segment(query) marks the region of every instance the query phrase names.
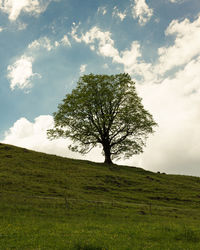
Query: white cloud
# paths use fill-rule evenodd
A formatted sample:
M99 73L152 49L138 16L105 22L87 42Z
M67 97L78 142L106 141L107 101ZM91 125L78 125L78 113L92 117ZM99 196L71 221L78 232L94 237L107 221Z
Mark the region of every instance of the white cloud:
M37 49L43 48L49 51L51 51L55 46L52 45L50 39L46 37L43 37L39 39L34 41L30 44L28 46L23 55L19 58L11 65L8 66L7 69L8 72L7 77L10 81L10 87L12 91L16 88L18 88L26 91L32 87L32 82L34 78L41 78L41 75L33 72L33 64L35 60L37 55L34 50Z
M111 33L107 31L105 32L101 31L98 27L94 26L96 27L91 28L89 31L84 34L79 38L78 38L80 42L83 41L87 44L94 46L96 45L96 40L98 43L98 44L96 48L98 54L102 55L102 56L114 58L116 61L119 56L118 50L114 48L114 42L111 38Z
M100 14L105 15L107 12L107 10L105 6L102 6L98 8L97 13Z
M118 12L117 15L120 19L122 21L125 19L126 15L126 13L124 12Z
M31 87L32 85L31 79L32 80L35 76L40 77L38 74L34 73L33 72L32 68L32 64L34 60L33 57L27 57L25 54L18 59L11 65L8 66L8 74L7 76L11 83L9 87L13 90L17 87L21 89L26 89Z
M82 75L85 71L87 66L86 64L82 64L80 67L80 72Z
M172 3L180 3L184 1L185 0L168 0Z
M159 54L159 64L157 65L157 69L161 74L177 66L181 66L191 61L191 59L199 55L200 53L200 16L193 22L191 22L187 19L184 20L180 22L177 20L173 20L168 27L165 32L166 36L173 35L175 36L175 40L173 45L167 47L163 47L159 48L158 52Z
M43 0L45 1L37 0L0 0L0 10L8 14L9 16L10 21L14 21L18 18L22 11L23 12L32 15L36 15L36 16L45 11L49 4L52 0Z
M19 146L38 151L46 152L47 153L60 152L60 155L64 154L64 150L60 151L62 147L61 145L59 146L57 142L52 142L47 139L46 130L52 128L53 126L53 120L52 116L40 116L35 119L33 123L29 121L25 118L21 118L15 122L11 128L5 133L5 137L3 141L3 143L13 144L14 145ZM62 141L58 140L61 144L62 143ZM66 149L66 144L65 147Z
M0 26L0 31L1 33L4 29L4 28Z
M44 49L48 51L53 51L51 50L55 49L60 46L69 46L71 45L69 41L67 36L66 35L59 41L53 41L49 39L49 38L45 36L33 41L33 42L28 45L26 50L24 54L11 65L10 64L7 68L8 72L7 77L10 81L10 88L13 90L17 87L21 89L30 89L32 86L32 81L34 77L38 77L41 78L41 75L37 73L33 73L32 66L37 57L42 53L36 53L36 50Z
M172 35L175 37L173 42L171 46L162 47L158 49L158 60L153 64L145 62L142 58L141 47L138 41L133 41L130 49L126 49L123 51L118 51L114 43L111 32L107 31L103 31L99 28L96 25L84 34L77 35L79 25L74 24L73 27L72 37L78 42L84 42L89 45L91 50L96 51L99 55L112 58L113 62L121 64L124 66L124 70L133 76L133 75L141 77L142 81L155 81L157 82L162 81L163 74L175 67L183 66L194 58L200 54L200 15L197 19L192 22L187 19L179 22L178 20L173 20L168 27L165 32L166 36Z
M84 42L89 45L91 50L95 51L100 55L106 57L110 57L113 61L113 62L121 64L124 66L124 70L132 75L134 74L142 77L149 81L153 79L153 70L152 65L147 63L141 59L142 56L141 51L141 47L138 41L133 41L130 50L129 49L119 52L115 47L114 41L111 37L111 33L109 31L105 31L105 32L98 28L98 27L95 26L92 28L84 34L78 36L76 32L72 35L75 36L75 40L78 42Z
M95 50L96 48L97 53L102 55L103 56L115 58L119 56L118 50L114 48L114 42L111 38L111 33L108 31L104 32L99 29L99 28L95 26L92 28L84 34L83 34L79 38L76 32L73 33L73 38L78 42L85 42L85 43L90 45L92 50ZM97 45L96 47L96 43L97 41Z
M25 118L21 118L15 122L11 128L5 133L5 139L1 142L5 143L23 147L37 151L53 154L66 157L73 158L86 159L96 161L103 161L103 157L101 156L101 152L98 148L93 151L87 155L87 157L71 151L66 147L71 143L69 139L58 139L50 141L47 137L47 130L53 128L54 124L53 117L49 115L42 115L36 118L35 118L34 122L30 122Z
M79 22L77 25L74 21L72 27L71 32L70 34L75 41L80 43L81 42L82 42L81 38L78 37L77 32L78 29L81 23Z
M120 60L118 60L118 62L124 65L124 70L130 74L132 75L136 75L141 76L147 81L149 81L153 79L154 78L152 70L152 65L147 63L141 59L142 56L141 51L141 47L138 41L134 41L133 43L132 41L131 49L129 50L122 51L121 54Z
M64 35L62 39L58 41L54 41L50 40L51 39L45 36L33 41L33 42L28 45L28 50L30 51L36 49L40 49L42 48L48 50L46 51L50 51L60 46L71 46L71 44L67 36L68 35Z
M138 19L140 25L145 25L151 18L153 14L153 9L149 8L149 6L147 5L145 0L134 0L134 4L132 10L133 17L136 19Z
M47 37L42 37L37 40L35 40L30 44L28 45L28 49L38 49L43 48L47 50L47 51L51 51L54 47L54 44L53 46L49 38Z
M120 12L116 6L113 8L113 12L112 15L113 17L117 17L120 18L121 22L122 21L125 19L126 15L126 11L122 12Z
M66 46L70 46L71 48L71 44L69 40L67 35L64 35L60 42L62 45Z
M55 47L57 47L61 44L57 41L54 42Z
M135 161L137 160L140 167L151 170L169 173L179 174L196 175L200 176L200 156L199 152L200 144L200 132L199 128L200 120L200 83L199 69L200 67L200 56L187 64L184 69L177 72L173 78L168 78L164 80L159 84L154 84L138 85L137 87L139 94L143 99L144 106L153 115L159 126L156 130L155 134L149 138L144 154L130 159L124 163L131 165L134 165Z

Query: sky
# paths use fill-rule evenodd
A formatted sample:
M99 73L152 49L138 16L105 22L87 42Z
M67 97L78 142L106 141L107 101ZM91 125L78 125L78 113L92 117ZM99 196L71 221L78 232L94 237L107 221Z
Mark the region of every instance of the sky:
M200 0L194 0L83 0L0 0L0 141L6 143L44 152L72 158L87 159L94 161L104 161L100 147L96 148L85 156L72 152L67 148L71 141L62 139L48 141L45 131L53 127L53 112L57 111L57 107L64 97L75 87L80 76L91 73L98 74L116 74L125 72L130 74L135 83L138 94L142 99L143 105L153 116L158 125L154 134L150 135L143 153L127 160L121 159L116 163L139 167L156 172L200 176Z

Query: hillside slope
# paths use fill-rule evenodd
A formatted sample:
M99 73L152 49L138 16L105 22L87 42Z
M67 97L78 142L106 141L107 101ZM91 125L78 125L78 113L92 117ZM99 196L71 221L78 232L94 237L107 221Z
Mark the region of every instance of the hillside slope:
M0 144L0 249L46 249L103 250L160 249L165 250L169 249L194 250L200 249L200 231L199 226L200 208L200 178L196 177L173 175L154 173L138 168L132 168L124 166L114 166L110 169L108 165L69 159L32 151L10 145Z
M122 166L114 166L110 168L106 165L85 161L69 159L37 152L9 145L0 144L0 180L1 186L0 190L1 194L19 194L35 196L43 196L62 197L67 196L74 199L95 200L137 203L144 202L150 202L154 204L182 204L192 206L200 204L200 178L196 177L174 175L160 174L151 172L138 168L133 168Z

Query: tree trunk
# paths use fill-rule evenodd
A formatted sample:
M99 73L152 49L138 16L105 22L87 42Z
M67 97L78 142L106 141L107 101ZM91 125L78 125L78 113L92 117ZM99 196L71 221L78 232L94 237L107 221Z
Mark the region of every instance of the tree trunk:
M104 155L105 153L105 159L104 163L109 164L113 164L111 158L110 145L105 145L107 144L103 145Z

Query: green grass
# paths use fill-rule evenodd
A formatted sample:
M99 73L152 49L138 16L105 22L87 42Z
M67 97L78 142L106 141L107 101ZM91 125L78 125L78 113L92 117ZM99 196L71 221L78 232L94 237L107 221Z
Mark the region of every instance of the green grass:
M200 249L200 227L199 223L200 213L200 178L196 177L153 173L139 168L132 168L124 166L115 166L111 168L104 164L99 164L87 161L74 160L36 152L0 143L0 249L75 249L90 250L111 249L115 250L132 249L189 249L193 250Z

